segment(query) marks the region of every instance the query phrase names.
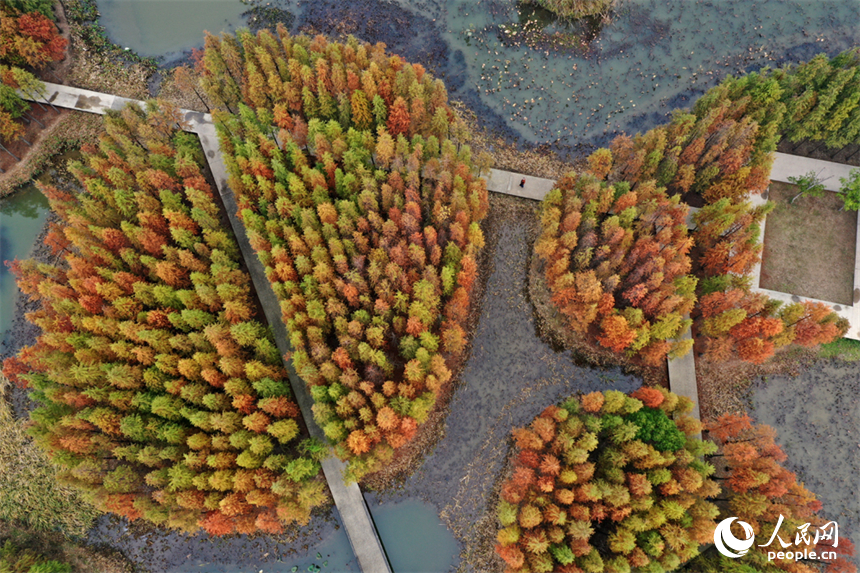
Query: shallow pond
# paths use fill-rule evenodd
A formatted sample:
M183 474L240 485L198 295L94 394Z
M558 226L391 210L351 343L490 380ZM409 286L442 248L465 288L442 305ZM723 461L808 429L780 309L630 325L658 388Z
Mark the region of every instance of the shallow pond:
M247 572L284 573L294 571L308 571L319 567L319 572L356 573L360 571L337 511L314 517L310 526L302 529L293 541L275 536L232 536L221 539L210 538L203 534L187 535L159 530L139 530L122 519L107 517L100 519L96 528L90 532L90 542L107 543L123 552L129 559L154 571L169 573L186 573L190 571L204 571L208 573L238 573ZM435 573L447 571L455 562L459 547L433 506L415 499L370 505L371 514L387 552L394 573Z
M316 566L320 567L320 572L356 573L360 571L336 511L327 514L314 516L311 526L304 528L291 542L287 537L267 536L253 537L238 535L221 538L211 538L201 533L189 535L161 530L138 530L136 526L129 526L125 520L114 517L102 517L89 536L89 541L98 544L106 543L122 552L131 561L151 571L166 573L187 573L195 571L210 573L242 573L246 572L285 573L293 570L308 571Z
M447 3L447 31L444 35L454 53L461 51L468 71L467 85L476 85L481 100L528 141L573 144L583 141L601 141L618 130L633 132L665 122L665 116L675 108L689 106L697 95L726 76L776 63L802 61L822 51L833 55L860 42L857 24L860 6L855 0L819 2L780 0L707 1L619 0L617 12L606 23L592 22L590 26L562 25L531 14L522 4L503 0L453 0Z
M555 143L567 147L582 143L601 144L618 131L636 132L661 123L674 108L689 106L696 96L726 76L765 66L805 60L820 52L834 54L860 43L860 4L854 0L807 1L803 0L670 1L664 0L619 0L617 9L607 20L573 24L559 23L550 14L512 0L313 0L274 0L265 3L295 15L294 27L334 34L352 33L370 42L384 41L392 51L425 65L445 79L453 96L465 100L487 124L534 143ZM114 41L146 55L172 57L176 51L202 45L202 30L217 31L244 25L247 6L238 0L98 0L103 24Z
M99 0L100 23L104 26L113 40L122 47L127 47L144 57L163 56L169 59L181 52L202 46L204 30L216 34L222 31L230 31L245 24L242 14L249 8L237 0Z
M369 509L394 573L428 573L448 571L455 562L459 551L459 546L450 532L439 517L438 512L433 506L415 499L409 499L404 501L380 504L370 504Z
M788 456L786 464L823 504L822 515L838 522L840 535L848 537L860 548L860 499L858 492L860 463L860 364L835 361L822 361L796 377L777 376L757 381L750 392L754 409L752 414L756 422L772 426L778 431L777 440ZM860 563L860 555L856 555L854 561Z
M0 318L0 340L4 340L9 334L9 330L12 326L18 292L14 277L3 262L18 259L24 259L28 257L49 213L48 201L36 187L31 185L24 188L9 197L0 199L0 266Z

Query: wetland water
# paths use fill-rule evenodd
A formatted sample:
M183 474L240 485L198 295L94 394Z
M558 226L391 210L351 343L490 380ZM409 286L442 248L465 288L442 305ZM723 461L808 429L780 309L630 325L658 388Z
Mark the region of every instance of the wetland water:
M291 541L277 536L233 536L222 539L213 539L204 534L188 535L158 530L139 530L122 519L103 517L90 534L90 542L107 543L120 550L135 563L142 564L152 571L168 573L186 573L190 571L205 571L209 573L238 573L246 571L273 573L287 573L296 567L303 572L319 566L320 573L360 573L359 568L336 509L324 515L319 515ZM447 570L455 563L459 548L451 533L441 521L434 507L417 499L407 499L402 501L371 504L371 514L387 552L394 573L440 573Z
M786 464L823 504L822 514L827 518L838 522L840 535L848 537L860 548L860 498L858 494L860 462L860 371L857 364L832 360L820 362L810 369L794 377L779 376L757 381L750 391L754 409L751 413L757 423L770 425L777 430L777 443L781 444L788 457Z
M230 31L246 23L242 15L248 8L237 0L99 0L98 5L101 15L100 22L108 31L111 38L123 48L127 47L144 57L163 56L168 59L182 52L202 45L204 31L215 33Z
M29 256L36 240L42 229L49 212L48 201L36 187L31 185L20 190L10 197L0 199L0 334L0 340L6 341L7 337L15 335L9 330L12 328L18 292L13 275L3 262L17 259L24 259Z
M732 0L619 0L618 9L607 21L584 24L560 24L548 14L509 0L273 0L267 3L295 16L293 28L338 35L350 32L369 42L384 41L391 50L422 64L444 78L453 97L465 100L487 124L527 141L571 147L580 143L601 144L618 131L634 132L659 125L674 108L689 106L697 96L726 76L781 63L803 61L822 51L832 55L860 43L860 4L854 0ZM202 30L216 32L244 25L247 5L237 0L99 0L102 22L112 40L146 55L175 59L176 51L202 46Z
M423 64L446 80L453 97L465 100L487 124L531 143L602 143L617 130L632 132L662 123L673 108L684 107L726 75L775 63L804 60L821 51L834 54L860 42L856 24L860 11L857 0L819 2L779 0L694 1L621 0L621 8L608 22L588 30L562 25L507 0L298 0L278 3L296 15L295 28L312 28L321 33L353 33L366 40L387 42L391 50ZM526 296L526 268L531 241L527 209L494 201L494 208L520 211L497 228L498 243L472 353L450 406L445 433L419 470L397 492L367 495L396 573L432 563L434 572L456 563L458 550L468 557L475 554L480 521L507 452L510 428L527 423L547 405L578 390L634 389L640 382L617 371L577 367L566 353L558 353L535 335L531 306ZM756 391L757 418L776 427L793 465L825 504L826 511L858 540L856 485L858 410L847 394L838 413L828 397L857 382L848 366L839 371L832 393L820 390L821 404L811 415L800 398L819 391L821 369L783 383L794 387L780 403ZM335 512L289 543L268 537L217 540L171 533L136 534L118 520L103 519L89 538L117 546L135 561L157 571L289 571L317 565L324 571L354 571L358 569ZM201 46L203 29L216 33L243 25L246 6L238 0L98 0L103 24L112 40L146 55L175 59L178 52ZM27 256L48 212L37 191L24 191L0 204L3 259ZM10 321L16 291L4 269L0 269L0 321ZM839 448L820 449L823 439L838 436ZM583 48L576 36L593 37ZM798 422L812 416L817 426ZM829 462L822 461L823 452L833 452ZM456 534L458 545L440 519Z

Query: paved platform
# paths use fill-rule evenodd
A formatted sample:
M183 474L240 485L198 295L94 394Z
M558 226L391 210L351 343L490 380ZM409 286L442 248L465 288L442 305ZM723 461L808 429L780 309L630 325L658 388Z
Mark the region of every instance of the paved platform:
M535 177L519 173L494 169L490 169L490 173L487 179L487 187L489 191L496 192L539 201L543 199L554 187L555 180ZM524 184L521 188L520 183L525 180Z
M854 166L780 153L775 153L776 157L770 176L771 181L790 182L787 178L801 176L811 171L815 172L828 191L837 192L840 186L840 178L847 178ZM828 305L840 316L847 319L851 326L845 338L860 340L860 248L855 244L853 291L853 305L848 305L766 289L760 286L761 272L761 264L756 265L752 272L752 284L754 289L786 304L805 301L820 302ZM751 200L754 205L763 204L767 199L759 195L751 196ZM860 243L860 217L858 217L856 235L856 240ZM761 236L763 241L766 225L766 220L761 223Z
M291 351L288 334L281 315L280 306L262 265L252 247L238 215L238 207L232 190L228 184L228 175L223 161L215 128L210 114L182 109L182 113L189 126L190 131L198 135L217 189L223 201L235 236L246 264L268 323L272 326L274 338L282 357ZM323 472L355 555L364 573L391 573L391 568L360 488L355 482L347 485L343 478L344 463L332 455L322 462ZM137 100L57 84L45 83L44 99L40 100L61 107L103 115L108 110L118 110L130 103L144 104ZM324 433L314 421L311 409L313 402L306 385L299 379L288 360L283 361L290 374L290 384L311 435L326 442Z
M847 178L851 170L857 168L853 166L781 153L775 153L776 157L770 175L771 181L789 182L789 177L800 177L812 171L817 174L827 190L835 192L840 188L840 178Z

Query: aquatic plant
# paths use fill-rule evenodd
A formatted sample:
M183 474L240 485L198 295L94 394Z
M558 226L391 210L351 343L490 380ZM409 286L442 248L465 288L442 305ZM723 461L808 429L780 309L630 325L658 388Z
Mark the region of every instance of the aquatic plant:
M61 531L68 535L84 535L91 526L99 513L86 503L75 489L58 482L57 477L59 470L49 459L46 453L34 444L27 432L25 421L16 420L6 399L0 401L0 433L4 437L0 444L0 520L20 524L37 531ZM0 374L0 395L6 395L10 388L10 382Z
M604 14L610 11L615 6L615 0L526 0L527 2L536 4L554 13L563 18L576 19Z

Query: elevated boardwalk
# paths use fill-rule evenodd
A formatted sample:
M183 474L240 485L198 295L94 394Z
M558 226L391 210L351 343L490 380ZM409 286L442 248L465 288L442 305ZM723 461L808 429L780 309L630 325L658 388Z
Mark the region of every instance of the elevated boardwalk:
M283 356L290 350L285 326L281 318L279 305L261 264L253 251L238 216L235 198L227 183L227 177L211 115L188 110L182 110L190 131L198 135L219 192L227 209L230 220L268 321L272 325L277 345ZM358 484L345 485L342 477L345 464L331 456L323 462L323 470L360 566L365 573L384 573L392 571ZM118 110L130 102L143 103L117 96L61 85L47 83L44 101L59 107L100 114L110 109ZM780 153L777 153L770 180L788 182L788 177L804 175L810 171L817 172L829 191L838 191L840 178L848 176L853 167L844 165ZM489 191L540 201L553 189L554 180L491 168L487 181ZM700 420L694 356L692 352L668 362L670 388L675 393L690 398L695 405L693 415ZM860 250L855 248L854 305L850 307L822 300L852 323L847 338L860 339ZM285 362L290 372L291 385L311 434L324 440L321 429L314 422L311 412L312 400L304 384L299 380L289 363ZM760 288L760 264L754 269L753 288L785 302L815 300ZM767 198L754 195L753 203L763 203ZM692 215L696 209L691 208L687 223L692 227ZM860 242L860 216L857 237ZM683 337L691 338L689 329Z
M280 306L262 265L249 242L244 226L239 219L236 199L227 182L228 178L211 115L189 110L181 110L191 132L198 135L217 189L223 201L235 236L248 269L266 318L272 328L275 340L282 357L291 351L287 331L281 316ZM357 484L346 485L343 478L344 464L332 455L322 462L322 469L355 555L364 573L391 573L391 568L361 490ZM140 101L57 84L45 83L46 89L44 100L55 106L103 115L108 110L119 110L129 103L144 104ZM289 372L291 386L311 435L325 441L324 433L314 421L311 409L313 402L305 384L300 381L288 360L283 360Z
M489 191L540 201L552 190L555 181L502 170L491 169L487 182L487 186ZM672 392L690 399L695 404L692 414L696 419L701 420L700 414L697 381L696 375L694 354L692 350L682 357L674 359L668 361L668 371L670 388ZM698 209L691 208L687 221L689 227L693 227L692 216ZM689 329L684 333L683 338L690 339L692 334ZM524 186L520 187L522 180L525 180Z

